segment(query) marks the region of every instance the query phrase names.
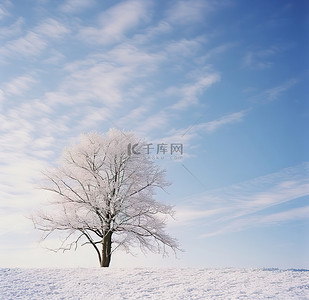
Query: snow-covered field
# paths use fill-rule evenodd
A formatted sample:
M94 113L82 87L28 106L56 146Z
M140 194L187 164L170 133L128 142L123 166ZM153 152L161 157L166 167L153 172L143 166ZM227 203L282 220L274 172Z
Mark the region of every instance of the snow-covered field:
M113 299L236 299L309 299L309 271L304 270L248 269L140 269L95 269L87 268L65 269L41 269L1 268L0 273L0 299Z

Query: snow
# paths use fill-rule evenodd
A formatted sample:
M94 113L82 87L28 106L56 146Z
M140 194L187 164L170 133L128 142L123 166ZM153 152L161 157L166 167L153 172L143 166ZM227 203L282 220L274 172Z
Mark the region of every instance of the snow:
M0 268L0 299L87 299L219 299L309 299L309 270L248 269L234 269L230 268L220 269L192 269L188 268L182 269L153 269L143 268L131 269L99 268L53 269L41 268L37 269L31 268L27 269L17 268Z

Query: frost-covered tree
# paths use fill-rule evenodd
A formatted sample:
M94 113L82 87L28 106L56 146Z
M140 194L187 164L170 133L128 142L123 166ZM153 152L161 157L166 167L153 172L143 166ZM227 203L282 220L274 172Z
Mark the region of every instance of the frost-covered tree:
M123 249L130 253L132 247L140 247L142 251L150 250L152 252L167 254L167 248L171 248L175 252L178 248L177 241L165 232L166 222L167 217L173 214L172 207L158 202L154 198L156 188L163 188L169 184L165 179L165 172L148 159L142 151L138 154L128 152L128 144L133 145L140 142L133 133L111 129L106 135L102 135L94 133L82 135L79 143L65 149L62 156L59 167L43 172L47 179L42 188L52 193L47 211L38 211L33 214L32 219L36 228L43 231L43 240L55 231L61 231L65 233L65 238L57 250L68 250L79 245L90 244L97 253L101 267L109 267L112 254L116 249Z

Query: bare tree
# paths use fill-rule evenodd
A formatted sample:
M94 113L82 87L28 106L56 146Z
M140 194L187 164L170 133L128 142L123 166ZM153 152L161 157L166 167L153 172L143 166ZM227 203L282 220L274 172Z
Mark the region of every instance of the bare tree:
M178 248L177 241L165 232L166 218L173 213L172 207L158 202L154 198L156 188L163 188L168 185L165 179L165 172L148 159L142 151L138 154L132 154L128 152L128 144L132 145L140 142L134 134L129 132L124 133L112 128L105 136L94 133L82 135L80 143L65 149L59 167L45 172L46 182L42 188L53 193L51 198L48 212L37 211L33 214L32 219L36 228L43 231L43 240L55 231L65 231L65 239L57 250L68 250L79 245L91 245L96 252L101 267L109 267L112 254L116 249L123 249L130 253L131 247L140 247L142 251L148 250L158 253L167 254L167 248L171 248L175 252Z

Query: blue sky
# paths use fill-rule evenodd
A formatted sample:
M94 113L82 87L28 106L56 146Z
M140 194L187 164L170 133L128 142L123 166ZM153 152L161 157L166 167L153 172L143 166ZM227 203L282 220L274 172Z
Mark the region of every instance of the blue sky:
M134 131L151 143L182 143L184 147L183 160L172 160L167 156L155 161L168 170L168 179L173 182L166 193L159 193L157 198L175 206L176 219L169 223L168 231L178 238L185 252L166 259L154 255L133 257L120 252L113 258L112 266L254 267L309 268L309 201L308 152L308 76L308 3L304 1L217 1L213 0L175 1L134 0L130 1L69 0L63 1L36 0L16 1L2 0L0 7L0 266L96 266L96 254L84 247L75 253L55 254L47 251L38 244L39 236L26 216L46 199L46 194L34 188L40 178L40 170L56 164L63 148L73 142L80 133L93 131L106 132L112 127Z

